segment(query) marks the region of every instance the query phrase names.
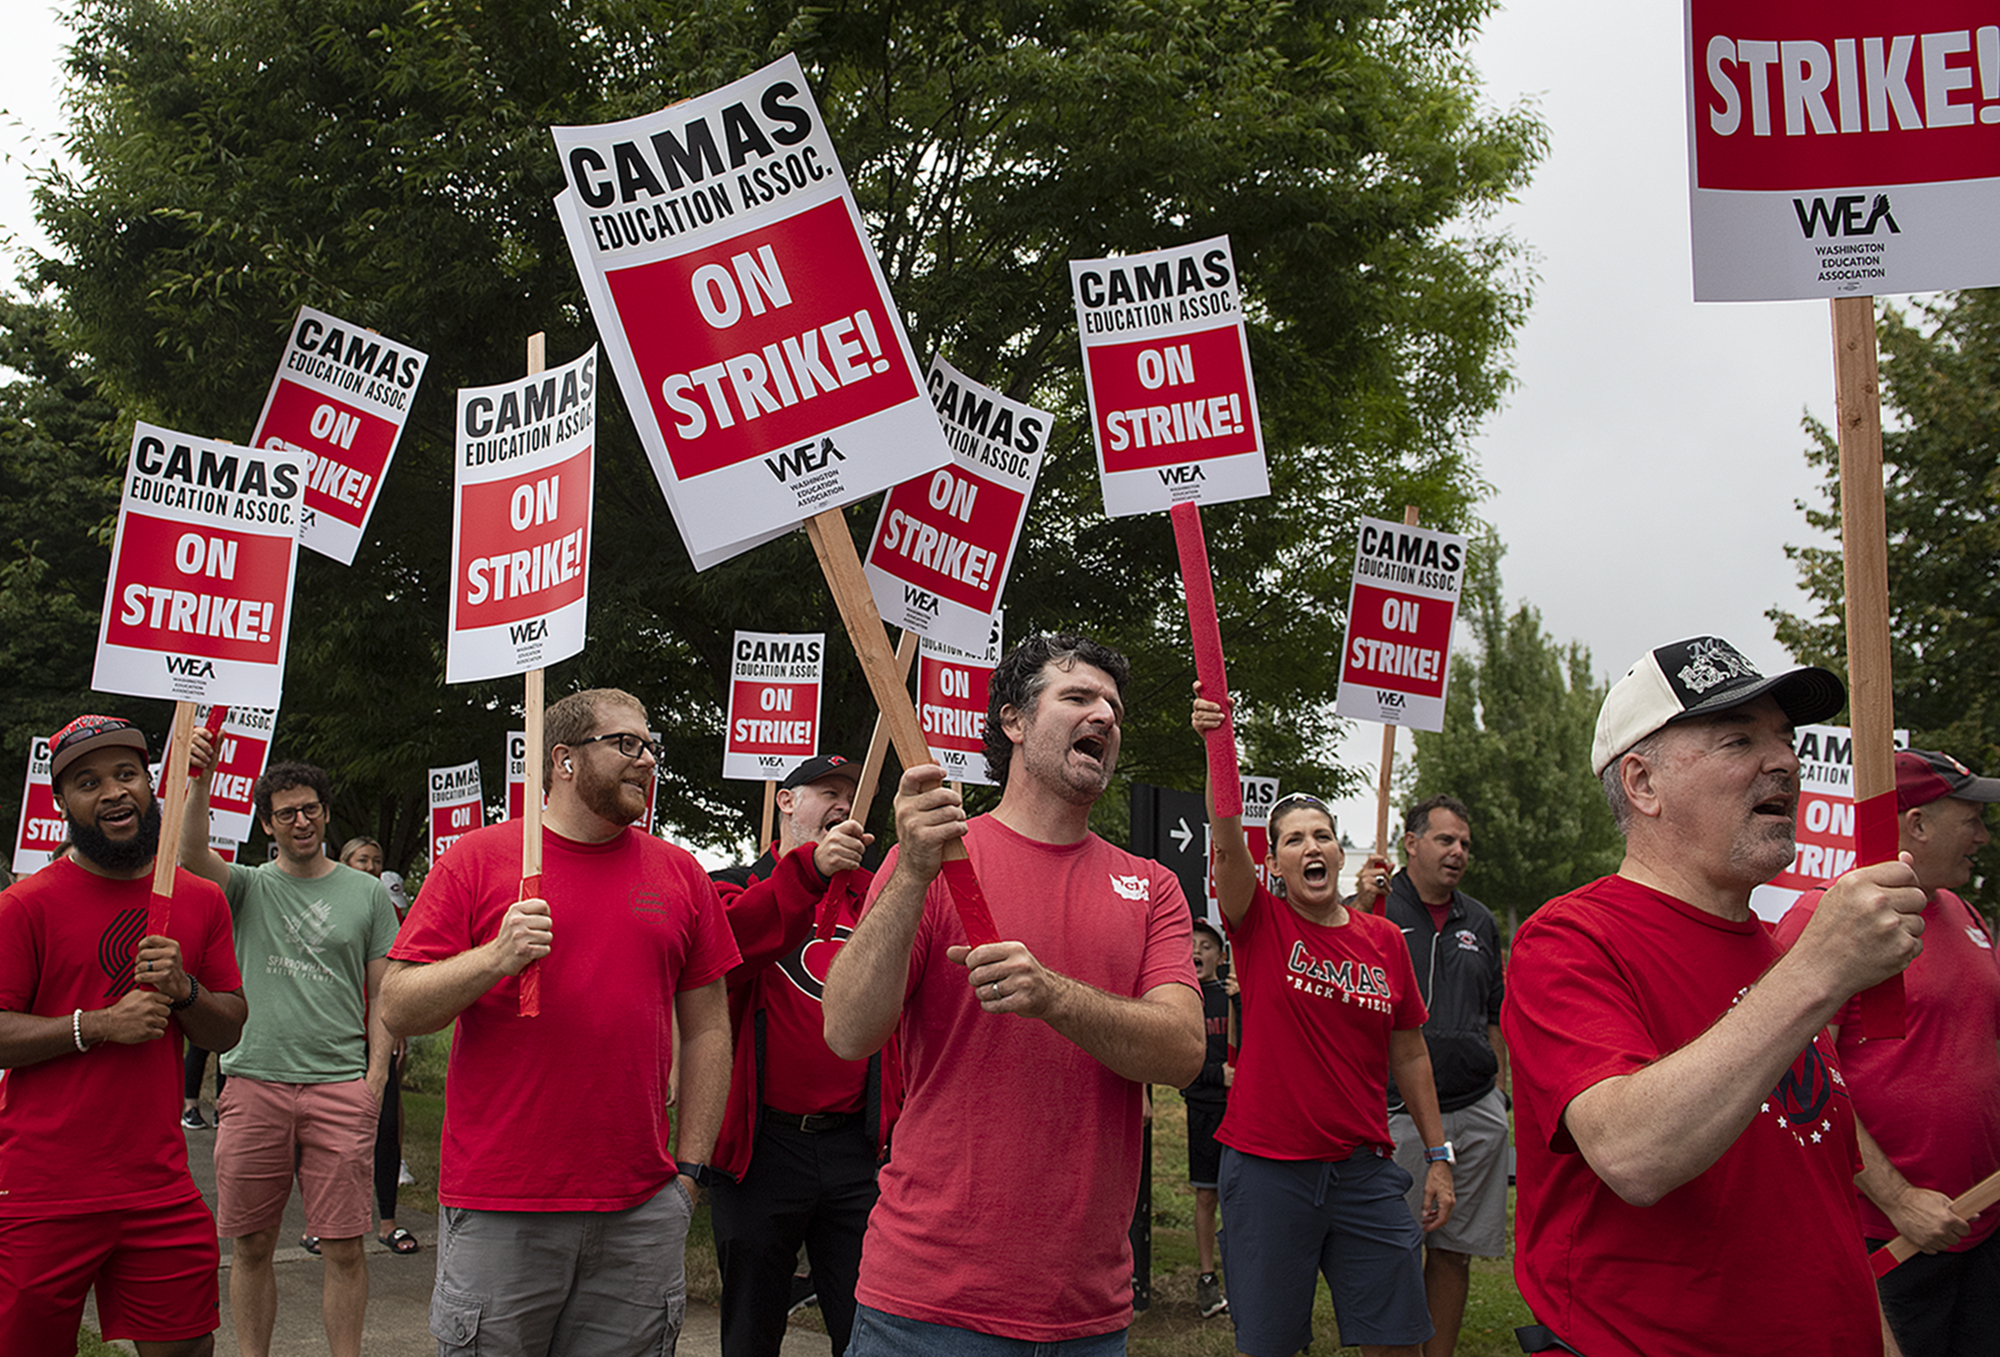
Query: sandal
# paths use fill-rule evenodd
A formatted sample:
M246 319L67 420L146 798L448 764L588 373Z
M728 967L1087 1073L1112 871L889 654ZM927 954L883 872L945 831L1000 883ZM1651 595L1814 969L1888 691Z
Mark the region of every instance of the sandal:
M398 1227L388 1236L378 1236L378 1240L392 1253L404 1255L416 1253L421 1247L418 1239L406 1228Z
M300 1240L300 1246L307 1252L316 1256L321 1254L319 1238L305 1233Z

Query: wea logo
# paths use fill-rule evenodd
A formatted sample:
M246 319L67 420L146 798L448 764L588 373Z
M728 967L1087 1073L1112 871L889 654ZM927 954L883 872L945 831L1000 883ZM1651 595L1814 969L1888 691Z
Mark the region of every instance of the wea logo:
M1888 194L1877 193L1864 218L1862 208L1866 194L1841 195L1832 199L1793 199L1794 208L1804 236L1810 240L1822 228L1828 238L1840 236L1872 236L1879 225L1885 223L1890 233L1900 235L1900 228L1893 217Z

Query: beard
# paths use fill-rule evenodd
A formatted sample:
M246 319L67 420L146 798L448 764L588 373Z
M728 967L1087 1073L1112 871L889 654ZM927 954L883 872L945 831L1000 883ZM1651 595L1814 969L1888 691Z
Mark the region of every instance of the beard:
M609 823L623 826L637 822L645 813L644 793L630 787L618 777L587 774L577 779L577 795L585 807Z
M154 858L158 850L163 813L156 797L139 819L138 833L129 840L113 841L93 824L72 818L68 820L71 841L79 852L103 868L116 872L126 872L141 867Z

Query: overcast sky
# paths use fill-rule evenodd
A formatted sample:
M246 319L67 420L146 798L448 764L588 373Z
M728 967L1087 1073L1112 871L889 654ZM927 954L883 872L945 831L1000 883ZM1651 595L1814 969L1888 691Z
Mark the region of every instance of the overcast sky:
M1764 610L1806 607L1782 547L1811 539L1794 501L1818 494L1803 458L1802 412L1830 420L1833 403L1829 314L1825 302L1694 305L1689 261L1681 5L1661 2L1607 7L1584 0L1523 0L1492 18L1474 56L1492 105L1533 100L1551 129L1552 149L1530 187L1500 221L1536 253L1535 306L1514 353L1518 388L1478 442L1481 467L1496 493L1484 508L1508 549L1502 571L1508 603L1533 602L1556 640L1586 643L1601 673L1618 674L1646 648L1705 632L1726 636L1766 669L1785 664ZM13 240L32 230L24 164L47 162L60 121L56 99L61 34L44 0L31 0L0 46L0 155L5 156L0 225ZM1379 752L1379 728L1367 727L1347 742L1343 759L1372 766ZM1343 828L1361 838L1372 832L1372 806L1361 803L1343 814Z

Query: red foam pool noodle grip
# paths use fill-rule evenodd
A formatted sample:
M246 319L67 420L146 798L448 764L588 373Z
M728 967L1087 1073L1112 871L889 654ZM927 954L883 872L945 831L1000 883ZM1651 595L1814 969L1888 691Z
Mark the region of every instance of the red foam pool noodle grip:
M152 894L150 899L146 927L148 936L166 936L170 924L171 912L171 894L165 895L156 892Z
M1899 840L1896 813L1896 797L1893 789L1858 802L1855 809L1855 832L1858 866L1896 860ZM1862 1037L1866 1040L1902 1039L1905 1034L1903 976L1898 974L1861 993L1859 1002Z
M530 962L519 974L518 1004L517 1011L519 1016L526 1018L537 1017L540 1012L540 976L538 963ZM540 875L524 877L517 901L539 897L542 888Z
M951 894L969 943L975 947L1001 941L1000 936L969 857L944 860L941 872Z
M1197 504L1189 502L1175 505L1170 510L1183 579L1191 641L1203 697L1224 706L1223 724L1209 734L1206 741L1210 787L1217 819L1239 817L1242 813L1241 784L1233 726L1228 713L1228 690L1213 585Z

